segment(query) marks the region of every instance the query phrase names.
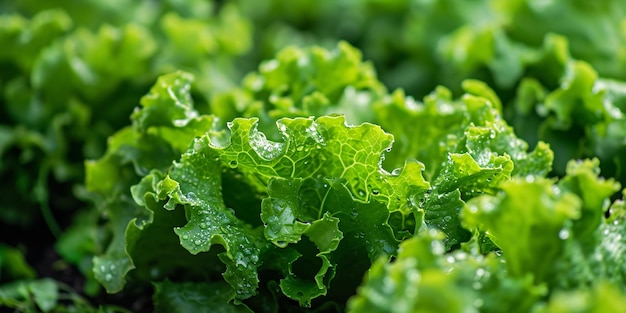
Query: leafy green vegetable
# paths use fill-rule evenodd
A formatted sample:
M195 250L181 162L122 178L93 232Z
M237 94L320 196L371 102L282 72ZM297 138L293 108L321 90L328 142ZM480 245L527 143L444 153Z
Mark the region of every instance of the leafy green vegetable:
M328 2L292 1L288 7L281 1L128 1L26 1L0 3L0 174L5 197L0 200L0 227L6 235L0 248L0 307L27 312L223 311L230 312L617 312L626 302L624 203L616 194L626 182L623 157L626 152L625 7L622 1L608 0L601 3L541 1L346 1ZM31 236L47 228L52 236Z
M624 228L619 211L622 201L614 203L614 217L607 219L603 213L608 207L608 197L619 188L619 184L599 177L598 160L587 160L582 162L569 162L567 176L558 182L537 177L515 178L500 185L501 192L496 195L483 195L470 200L461 215L465 226L479 230L473 233L474 238L461 250L445 253L442 233L422 232L400 244L397 258L389 264L383 257L373 264L357 294L348 304L348 312L460 312L500 312L504 310L514 312L598 312L619 306L626 298L623 287L626 270L622 259ZM485 233L496 245L496 251L480 249L477 235ZM609 297L604 301L596 300L599 292L606 292ZM593 232L585 232L587 227L593 228ZM574 302L564 297L576 297Z
M365 255L371 259L394 253L397 242L390 227L386 223L390 211L412 212L408 199L429 188L419 174L420 168L417 164L409 165L397 174L390 174L380 168L381 155L390 143L390 137L379 128L368 124L352 127L346 127L344 117L329 117L316 119L281 119L277 123L285 142L270 142L257 129L254 119L235 119L230 126L229 144L223 147L213 146L208 136L195 140L188 150L161 181L155 183L151 176L146 177L142 186L135 187L135 199L145 199L146 185L153 186L154 192L148 191L155 199L149 209L156 211L159 205L172 210L179 204L184 205L188 222L185 226L173 228L183 247L193 254L209 250L213 244L220 244L226 251L218 256L226 266L223 277L235 290L238 299L245 299L254 295L259 283L257 273L266 256L272 254L271 250L288 248L288 244L298 244L304 235L320 251L315 256L321 260L321 266L315 275L313 285L300 277L294 268L299 259L292 259L286 277L280 281L281 291L307 307L312 299L324 294L333 276L336 264L334 251L341 247L352 250L356 248L339 244L344 237L343 224L339 226L337 216L354 219L360 216L363 221L346 224L345 235L354 236ZM219 181L222 168L236 168L243 182L268 195L257 208L264 226L263 232L239 219L237 215L250 214L226 209L220 190L230 188ZM381 226L371 229L366 216ZM364 141L360 138L379 138L372 141ZM158 200L167 200L165 204L159 204ZM255 210L252 206L240 210ZM142 205L148 201L138 200Z
M192 266L184 276L197 272L214 280L220 275L234 290L236 303L253 305L272 297L288 297L306 308L322 296L345 301L372 263L395 255L399 241L416 234L425 225L443 230L447 234L442 252L470 238L470 233L462 228L458 216L465 204L463 199L486 193L495 194L498 185L513 176L516 160L521 168L516 174L543 176L548 172L552 154L546 145L527 155L525 143L517 138L490 103L499 101L484 86L468 83L468 88L487 97L465 95L461 100L447 99L456 103L466 120L456 125L460 142L447 147L447 157L430 186L421 175L424 165L411 160L391 173L382 168L385 153L390 150L393 137L374 124L348 125L344 116L322 116L318 118L281 118L275 123L279 140L275 141L259 130L257 118L237 118L228 124L228 136L214 127L214 116L196 114L189 96L189 74L177 73L162 77L149 94L142 99L142 108L133 113L134 125L119 132L113 138L130 138L110 142L108 154L101 160L88 164L88 186L117 203L126 203L124 193L110 193L121 183L130 184L135 205L125 204L124 215L114 216L119 206L101 208L112 216L113 239L106 253L93 259L95 276L111 293L120 290L129 275L146 281L159 278L174 279L173 272ZM183 248L189 252L175 262L167 261L168 252L141 254L149 240L171 252ZM137 185L137 174L111 180L104 177L131 165L135 173L148 173ZM232 188L240 189L255 201L232 196ZM278 285L280 293L262 293L265 285ZM212 265L197 267L202 258ZM182 153L180 159L174 162L176 153ZM508 139L519 144L509 146Z

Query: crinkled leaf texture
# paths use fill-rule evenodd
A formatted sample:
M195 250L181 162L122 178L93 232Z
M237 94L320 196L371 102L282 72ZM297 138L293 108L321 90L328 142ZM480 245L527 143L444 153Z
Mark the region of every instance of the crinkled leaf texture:
M586 160L577 162L572 160L568 165L567 175L555 184L553 180L530 177L524 179L516 178L501 185L502 192L495 196L485 195L471 199L463 213L463 219L468 228L476 228L484 232L501 249L510 277L531 277L536 284L546 284L551 288L568 290L590 285L603 280L623 287L626 281L626 267L623 260L625 225L618 217L606 218L605 213L609 206L609 199L621 186L613 180L599 177L598 160Z
M134 202L130 190L132 185L139 183L142 176L147 175L150 170L167 170L173 160L177 159L195 137L205 134L212 128L214 116L198 116L189 97L189 91L193 78L189 73L177 72L160 77L150 93L141 99L142 106L132 114L133 126L124 128L109 138L107 152L101 159L86 161L86 187L94 193L98 208L108 220L107 227L111 237L105 252L94 257L94 277L110 292L120 291L125 283L125 275L135 267L129 255L136 239L128 240L126 230L152 223L153 212Z
M260 117L260 128L273 138L273 122L284 117L297 117L320 116L336 113L344 114L350 123L359 123L373 120L371 106L386 93L386 88L378 79L371 63L363 61L361 52L346 42L341 41L331 50L316 46L304 48L289 46L278 52L275 58L262 62L257 71L250 73L243 79L241 88L221 94L213 98L210 105L213 113L228 121L238 117Z
M348 303L348 312L464 312L528 312L530 308L545 291L544 288L533 286L531 280L514 278L506 276L505 265L497 255L491 254L485 256L478 254L469 254L459 250L444 255L443 234L433 230L427 230L401 243L398 255L392 262L382 259L373 264L358 292Z
M424 211L424 221L427 226L442 230L446 235L444 242L447 250L469 239L470 234L462 227L458 215L465 205L464 201L478 195L498 193L499 184L515 176L525 177L529 175L543 177L551 170L553 154L547 144L539 142L533 151L528 151L528 144L517 136L501 115L501 104L494 92L484 83L474 80L467 80L462 83L466 93L458 99L453 99L450 90L440 86L420 103L404 95L402 91L397 91L375 107L377 122L396 136L397 142L385 163L393 166L409 158L415 158L425 163L425 174L431 185L431 191L422 199L414 199Z
M451 120L454 137L443 146L444 158L435 159L432 186L422 177L423 163L410 161L390 173L382 167L385 155L390 152L393 136L374 124L347 125L345 116L334 115L311 118L284 118L277 121L272 141L260 130L258 118L237 118L228 123L229 136L217 135L213 129L214 116L198 115L191 104L187 74L179 73L164 77L142 101L142 108L133 113L133 125L112 137L107 156L88 167L92 190L104 192L117 191L109 195L116 204L106 208L117 228L108 252L95 259L96 277L111 291L120 290L128 273L143 280L168 279L174 272L189 278L200 273L212 281L224 279L234 291L236 303L267 296L258 294L275 282L281 293L307 308L315 298L326 295L334 299L346 299L352 295L361 277L375 261L395 255L399 241L418 233L423 224L445 231L444 250L469 239L470 233L461 227L459 213L465 206L465 200L479 194L495 194L502 182L517 174L543 176L548 170L552 156L548 146L539 146L533 153L526 153L527 145L516 137L493 107L499 101L487 87L476 82L468 82L466 88L473 93L453 102L441 88L430 103L440 107L436 114L447 114L443 108L449 101L461 118ZM120 170L125 162L134 165L134 171ZM125 189L134 181L132 192L133 204ZM106 179L112 173L128 173L123 176ZM417 111L416 121L429 121ZM274 273L270 281L264 281L267 272ZM148 173L149 172L138 184L136 175Z
M283 141L269 141L256 127L256 119L235 119L230 125L230 138L224 147L212 142L208 135L197 138L181 158L172 165L166 175L156 171L145 177L142 183L133 187L133 194L138 204L144 205L152 212L184 208L187 223L173 228L182 246L192 254L210 251L216 243L225 250L217 256L226 267L223 277L235 290L235 299L242 300L255 296L260 283L259 272L266 270L278 271L282 276L279 285L283 294L299 302L301 306L310 306L312 299L327 294L333 277L350 277L348 281L339 281L339 285L346 284L354 290L359 278L375 259L395 254L398 242L388 221L391 212L397 212L408 220L421 217L411 200L422 195L430 186L421 177L422 165L416 162L407 163L404 168L390 173L381 168L383 154L390 146L393 138L376 125L347 126L343 116L325 116L316 119L310 118L281 119L277 123ZM222 181L222 173L237 172L238 181L252 187L252 194L266 195L259 206L227 208L223 189L232 187ZM260 226L241 217L255 213L261 218ZM130 224L127 239L135 232ZM347 296L341 288L337 286L337 293ZM412 220L411 225L421 225L421 221Z

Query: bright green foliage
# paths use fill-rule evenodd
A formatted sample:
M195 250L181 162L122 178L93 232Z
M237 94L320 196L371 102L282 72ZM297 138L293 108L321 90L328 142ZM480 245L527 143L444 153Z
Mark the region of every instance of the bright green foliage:
M459 99L453 99L450 91L442 86L438 88L421 103L408 98L400 91L396 91L390 98L376 106L377 122L394 134L401 134L396 138L396 144L384 163L397 167L400 161L409 158L415 158L425 163L425 176L431 182L432 190L422 201L426 223L444 231L448 237L444 241L447 248L468 239L468 233L461 228L458 214L464 205L463 201L481 194L495 194L499 189L498 185L514 176L525 177L529 175L543 177L551 170L553 153L545 143L539 142L534 151L528 153L528 144L517 137L512 128L502 119L498 109L501 105L500 101L488 87L477 81L469 80L464 82L464 88L469 92Z
M515 179L501 185L503 192L496 196L483 195L470 200L467 207L463 212L464 223L470 228L474 227L483 232L501 249L510 275L519 278L530 277L535 284L545 284L552 289L570 289L592 285L599 281L607 281L623 287L626 274L623 258L623 252L626 247L622 239L626 231L624 224L617 220L607 220L604 214L608 207L609 197L619 189L619 184L599 177L598 161L569 162L567 175L555 184L550 180L531 177L524 179ZM528 253L534 251L542 253Z
M106 299L158 312L618 312L626 302L624 202L615 195L626 182L625 12L624 2L452 0L420 1L279 1L129 0L43 1L0 2L0 172L4 196L0 202L0 229L9 235L0 247L0 307L27 312L126 312L101 302ZM61 282L77 268L82 275L67 283L84 289L76 292ZM27 236L47 228L60 238ZM52 253L51 242L61 258L42 265ZM95 309L79 292L102 304ZM153 308L144 301L153 290Z
M370 260L395 253L397 242L387 221L390 212L399 211L406 215L419 208L409 206L409 199L417 197L429 187L421 177L419 164L409 165L397 174L386 173L380 166L381 156L390 143L390 137L378 127L368 124L352 127L346 126L344 118L327 116L316 119L281 119L277 123L285 142L270 142L257 130L254 119L236 119L230 125L229 143L223 147L214 146L207 136L197 139L161 180L155 183L158 173L147 176L140 185L133 187L135 199L141 204L146 204L152 212L163 208L174 209L179 204L184 206L188 223L182 227L175 227L174 232L179 236L181 245L192 254L210 250L212 245L220 244L226 252L217 255L226 266L223 278L235 289L237 299L244 299L254 296L259 283L258 273L268 257L280 253L275 249L284 249L284 253L309 253L298 248L308 244L301 241L304 235L318 250L312 261L305 255L290 258L281 270L286 277L280 281L280 287L284 294L308 307L312 299L325 294L339 263L347 265L345 258L352 254L361 254L364 259L361 271L366 269ZM231 188L219 180L223 168L234 168L240 173L240 181L269 196L263 200L261 206L227 209L221 190ZM257 210L264 225L263 230L246 223L237 216L254 215L244 211ZM298 262L313 262L297 264L298 268L315 269L317 257L321 262L321 267L313 272L313 281L308 281L295 267ZM127 242L143 234L139 233L127 238ZM125 273L109 273L119 278ZM420 225L421 221L414 221L411 225Z
M443 246L438 242L432 241L434 236L441 238L440 234L434 233L411 239L402 243L396 260L391 263L381 259L373 265L367 275L365 284L359 288L358 295L349 302L348 312L428 312L432 311L443 312L458 312L463 310L471 299L462 295L457 288L453 288L454 275L442 275L430 269L436 266L436 259L442 256Z
M560 151L555 160L555 171L560 175L564 174L567 161L573 158L596 156L600 158L604 172L616 177L619 181L624 182L623 160L618 156L624 152L623 106L619 106L623 101L622 86L599 78L596 70L587 63L572 59L568 51L568 42L564 37L550 36L545 39L543 52L531 68L539 75L523 78L517 90L517 98L512 101L514 105L510 109L516 111L512 116L512 124L522 137L533 139L537 138L548 142L555 151ZM552 70L544 74L545 68Z
M3 181L11 182L2 185L15 197L0 199L0 222L23 228L47 225L56 236L61 232L54 216L68 214L85 205L72 193L72 188L84 181L83 160L100 157L104 151L106 138L126 123L128 115L158 75L181 69L192 71L199 78L193 89L201 88L205 101L216 92L230 87L238 77L231 60L249 49L250 33L248 21L242 18L235 6L227 5L212 13L213 5L199 1L154 5L147 1L121 1L106 4L100 1L90 1L79 6L69 1L58 1L53 4L34 1L0 4L0 67L0 171ZM211 40L212 45L187 37L191 23L201 36ZM186 15L172 20L173 13L167 13L172 6ZM48 189L48 181L60 186L52 195ZM199 46L199 51L189 48L193 42ZM235 44L230 37L238 37Z
M552 154L545 144L530 154L525 143L516 137L492 106L499 101L485 86L468 80L467 86L475 95L465 95L461 100L445 99L457 105L454 113L463 118L450 125L458 139L444 149L431 185L422 178L423 164L411 160L390 173L382 167L385 154L390 151L393 137L374 124L347 125L344 115L330 115L313 118L282 118L276 121L275 141L259 130L258 118L237 118L228 123L228 134L214 129L214 116L198 114L193 108L189 94L190 75L181 72L162 77L141 101L142 107L132 114L133 126L122 130L112 137L107 155L101 160L88 164L88 187L108 197L113 205L101 207L110 214L113 238L106 252L94 259L94 276L111 292L120 290L129 276L138 281L188 277L195 282L199 275L230 284L236 302L254 309L285 297L295 300L300 306L309 307L316 303L333 304L319 299L326 297L343 303L352 295L362 276L374 262L382 262L395 254L400 241L429 228L440 229L445 235L440 253L446 251L471 238L471 234L461 226L459 214L468 199L481 194L496 194L500 184L521 173L526 177L543 177L549 170ZM127 203L129 193L112 193L122 181L130 187L135 204ZM105 176L129 170L130 176L110 180ZM385 112L385 106L379 106L376 112ZM136 174L148 173L140 181Z
M110 138L108 150L104 157L96 161L87 161L86 166L86 184L88 189L100 197L99 209L107 214L110 222L107 226L112 237L105 253L96 257L94 261L95 278L103 284L108 291L112 292L121 290L124 284L123 276L134 267L127 254L127 246L131 243L125 242L127 226L132 219L139 219L131 224L140 226L153 218L152 213L135 204L130 193L130 187L140 181L141 177L153 169L166 170L171 162L182 153L195 137L205 133L212 128L212 116L198 116L190 101L189 94L191 78L189 74L174 73L160 78L151 92L142 99L142 108L133 113L134 126L125 128Z
M212 112L227 121L240 117L260 117L261 130L270 132L275 121L283 117L298 117L319 116L335 113L344 114L350 123L359 123L373 120L371 105L386 93L386 89L377 78L371 63L363 61L360 51L345 42L341 42L331 51L316 46L308 48L287 47L278 52L274 59L264 61L259 67L258 71L246 75L242 82L242 87L216 96L210 103ZM275 133L269 133L272 139Z
M619 311L626 298L624 287L626 271L623 255L626 246L623 240L626 230L623 223L622 200L613 204L612 217L607 219L603 214L592 214L587 211L604 212L608 206L608 199L620 186L613 181L599 178L598 160L569 163L567 176L557 182L537 177L515 178L501 184L501 192L496 195L483 195L470 200L461 215L465 226L478 231L472 232L473 237L461 250L445 253L442 233L422 232L400 244L397 257L390 262L382 258L373 264L358 292L348 303L348 312L588 312ZM480 234L486 234L496 245L484 250L487 245L480 246ZM581 233L588 227L594 228L592 232Z
M509 162L507 172L521 176L532 175L544 176L551 170L552 152L545 144L539 143L533 152L527 154L528 144L516 136L512 129L502 118L499 110L500 100L494 95L492 90L476 81L469 80L463 83L467 93L459 99L453 99L450 91L442 86L438 88L421 102L417 102L409 98L405 98L402 92L396 91L389 100L376 107L377 122L394 134L403 134L396 139L398 151L394 150L386 162L396 165L399 161L409 157L418 159L426 164L426 177L433 180L446 169L447 163L461 162L462 158L473 158L476 163L475 167L497 167ZM456 154L448 156L445 152L453 152Z
M600 280L591 290L580 290L565 292L558 292L553 295L547 304L538 306L532 313L545 313L549 312L558 313L572 313L587 312L591 313L612 312L617 312L623 309L626 304L626 299L623 293L612 285Z
M389 263L381 259L372 266L357 294L348 303L348 312L503 312L528 312L530 308L545 292L545 288L534 286L530 280L511 277L506 274L505 263L495 254L484 255L469 254L459 251L445 256L440 233L431 231L422 233L401 243L397 258Z
M391 89L401 87L410 95L419 99L441 84L457 94L466 89L463 82L469 78L486 82L502 100L507 119L515 128L518 135L533 146L540 140L549 143L558 153L554 162L556 175L564 175L567 161L574 158L599 157L604 174L626 183L623 160L620 156L625 153L623 113L623 82L626 71L626 37L624 12L626 7L623 1L611 0L593 4L582 1L550 2L519 0L505 2L486 0L468 2L460 0L414 1L350 1L313 5L301 0L286 8L278 1L257 2L240 0L243 9L259 27L254 30L263 43L255 49L260 60L270 58L282 48L294 44L327 44L328 38L339 38L359 47L365 56L376 64L380 79ZM399 138L398 152L404 150L403 138ZM446 122L438 119L439 126L445 127ZM392 131L398 137L406 134ZM382 127L385 121L375 120ZM400 155L396 161L403 163Z

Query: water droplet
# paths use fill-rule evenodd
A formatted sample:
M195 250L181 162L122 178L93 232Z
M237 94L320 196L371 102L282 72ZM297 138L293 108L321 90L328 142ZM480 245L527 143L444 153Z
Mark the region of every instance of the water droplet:
M476 271L476 276L477 278L481 278L485 275L486 271L482 268L478 268Z
M192 203L196 202L197 200L198 202L198 198L194 192L190 192L186 194L187 201L188 201Z
M372 189L372 191L371 191L373 195L377 195L380 194L380 190L378 189Z
M298 152L303 151L304 147L302 146L298 146L296 149L296 151L300 151Z
M116 269L116 265L113 264L112 263L109 267L111 271L114 271Z
M443 221L446 222L450 222L452 219L452 217L450 216L445 216L444 218L443 216Z
M185 234L185 235L182 236L183 241L184 240L188 240L189 238L189 236Z
M526 182L531 183L533 183L535 179L535 176L531 175L527 175L525 178Z
M113 277L112 274L108 273L104 276L105 281L109 282L112 281Z
M361 189L357 190L357 193L359 197L365 197L366 195L365 191Z
M445 251L445 249L443 245L438 241L432 241L431 244L431 249L434 254L440 255L444 253Z
M464 252L459 252L461 253L456 253L455 258L457 260L463 261L463 260L467 259L467 254Z
M199 245L203 242L199 239L195 239L194 242L195 245Z
M250 145L257 155L266 160L271 160L277 157L282 153L283 147L283 143L278 142L274 142L267 139L264 133L260 132L254 129L250 132L249 141Z
M236 168L238 166L238 162L236 160L232 160L231 162L230 160L229 166L232 168Z
M313 140L319 144L323 144L324 142L323 138L319 133L315 127L315 123L314 122L311 126L307 127L305 131L306 131L307 135L313 139Z
M559 238L563 240L565 240L569 238L570 234L570 232L566 229L561 229L559 233Z

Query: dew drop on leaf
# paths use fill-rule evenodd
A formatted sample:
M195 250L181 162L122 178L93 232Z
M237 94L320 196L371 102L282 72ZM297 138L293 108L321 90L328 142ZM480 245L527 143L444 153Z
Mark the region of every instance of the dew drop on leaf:
M186 197L189 202L194 202L198 201L198 198L194 192L191 192L187 193Z

